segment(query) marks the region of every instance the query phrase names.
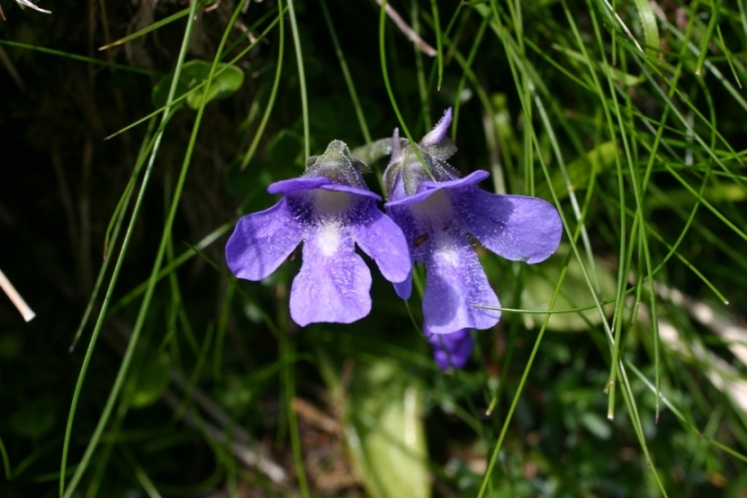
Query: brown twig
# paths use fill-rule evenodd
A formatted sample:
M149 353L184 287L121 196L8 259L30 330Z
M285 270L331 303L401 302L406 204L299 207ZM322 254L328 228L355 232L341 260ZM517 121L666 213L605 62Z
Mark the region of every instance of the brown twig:
M341 430L340 425L336 420L325 413L308 402L296 396L292 401L292 408L299 416L317 428L325 432L332 434L340 434Z
M228 434L209 422L201 419L194 410L190 409L183 410L180 399L171 391L167 389L162 394L163 401L176 412L181 412L181 420L188 426L201 431L218 444L222 444L230 440L230 449L234 456L247 467L257 467L275 483L283 483L287 481L287 474L283 468L260 453L248 448L245 442L239 441L239 434L244 430L234 425L233 432Z
M28 0L16 0L16 2L24 6L25 6L42 13L51 14L52 12L48 10L43 9L37 6L33 3Z
M0 271L0 287L5 292L21 314L26 322L28 322L33 319L36 315L27 304L1 270Z
M162 394L162 399L181 419L187 426L202 431L217 444L224 444L228 443L232 453L241 463L248 467L256 467L276 484L285 484L289 481L287 472L279 465L258 444L256 450L249 447L251 439L247 432L238 424L216 403L206 394L186 378L180 370L172 369L170 376L171 382L179 388L219 425L218 426L204 420L197 410L184 406L184 401L177 396L172 390L166 389ZM112 327L117 333L109 333L102 335L111 346L121 354L125 347L122 341L128 341L131 335L131 328L126 322L116 319L112 319Z
M394 23L403 34L419 48L422 52L431 57L436 56L437 51L420 37L402 18L392 6L387 2L385 9L387 15ZM382 4L382 0L375 0L380 8Z
M2 62L6 69L21 91L25 92L26 89L23 81L12 62L3 48L0 45L0 62ZM5 20L3 13L0 7L0 16Z

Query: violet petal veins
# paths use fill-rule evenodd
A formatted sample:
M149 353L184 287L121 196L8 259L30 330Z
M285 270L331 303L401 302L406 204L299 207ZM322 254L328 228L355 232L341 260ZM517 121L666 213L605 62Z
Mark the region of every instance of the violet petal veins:
M226 246L226 258L229 268L237 277L255 281L265 278L277 269L303 240L302 267L291 288L290 305L291 318L301 326L317 322L351 323L367 315L371 308L371 276L367 265L355 251L355 243L375 261L385 278L397 285L406 280L412 270L407 243L400 228L387 216L380 211L375 203L381 198L367 189L359 170L366 166L351 156L346 145L339 141L332 141L323 155L310 158L303 177L272 183L267 192L284 196L278 203L269 209L241 217Z
M500 319L500 312L494 309L500 306L497 296L489 284L472 246L473 237L488 249L507 259L532 263L543 261L557 249L562 233L562 225L556 208L542 199L527 196L491 194L478 188L476 184L490 176L486 171L476 171L462 179L446 161L456 150L454 143L445 135L452 117L449 109L433 130L426 135L418 145L425 164L420 161L408 141L400 139L395 129L391 159L385 175L388 198L386 210L406 235L413 263L426 265L426 279L423 300L424 328L433 334L450 334L468 328L485 329L494 326ZM400 297L407 299L411 291L411 276L405 281L394 285Z

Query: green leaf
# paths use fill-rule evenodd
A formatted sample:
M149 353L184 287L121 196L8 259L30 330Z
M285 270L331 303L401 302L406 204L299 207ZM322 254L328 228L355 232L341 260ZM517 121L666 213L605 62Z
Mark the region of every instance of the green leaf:
M143 361L143 366L142 370L138 372L137 382L131 398L131 405L135 408L144 407L149 405L156 401L167 386L169 382L171 366L170 357L153 349L149 348L144 352L146 356Z
M567 165L567 171L572 189L576 191L585 189L588 185L589 179L592 173L597 175L614 165L617 149L613 141L608 141L603 143L582 156L574 160ZM564 199L568 194L568 188L564 177L559 171L555 171L552 177L552 184L555 192L560 200ZM536 196L552 200L549 188L546 183L539 183L536 189Z
M605 419L598 414L592 411L586 411L581 414L579 419L581 424L590 432L600 439L605 440L609 439L612 432L609 421Z
M643 82L645 79L643 75L635 76L624 72L602 61L603 62L592 62L594 68L604 74L608 72L613 81L621 83L626 86L635 86ZM552 48L565 54L571 59L579 62L585 65L589 62L583 54L566 47L553 43Z
M217 99L227 98L240 88L243 83L244 77L243 71L236 66L219 63L209 90L207 102ZM184 63L180 76L174 98L178 98L206 81L210 72L211 64L204 61L197 60ZM153 96L154 105L158 108L163 107L166 103L173 76L169 74L159 82L154 89ZM197 109L201 104L204 93L204 88L199 88L188 95L186 99L187 105L193 109Z
M267 171L267 167L255 156L244 170L241 169L241 158L236 158L227 168L225 174L225 181L228 191L237 196L245 197L262 190L273 181Z
M362 479L368 495L373 498L427 498L431 496L423 420L421 416L422 387L409 381L402 373L402 368L395 362L385 358L370 365L360 365L356 372L350 395L352 399L348 406L345 430L346 439L351 452L353 463Z
M11 426L15 432L22 436L32 439L36 439L41 437L48 433L55 425L55 405L52 399L47 397L43 397L21 408L12 415L10 422Z
M293 164L297 162L300 164L301 153L303 148L303 139L299 134L289 130L280 130L270 141L267 147L267 156L273 165L281 166L285 166Z
M747 200L747 193L742 186L735 184L720 184L715 186L705 188L703 192L702 198L713 204L718 203L735 203ZM688 190L684 189L672 189L667 191L666 197L651 197L649 203L649 207L653 209L668 209L673 206L691 206L699 199Z
M639 18L643 32L645 41L647 55L655 60L657 56L660 45L658 27L653 9L649 0L633 0L638 10Z
M557 252L546 261L529 269L526 273L521 296L521 309L530 310L546 310L552 298L569 247L562 243ZM575 258L571 258L566 276L562 285L554 310L565 310L592 306L594 302L589 292L581 267ZM582 311L553 314L549 320L548 330L563 332L579 332L588 330L590 326L598 326L602 320L595 306ZM601 290L601 300L614 298L616 291L615 278L601 259L595 257L595 269ZM545 316L542 312L523 315L538 327L542 324ZM511 293L507 292L501 297L505 307L513 307ZM611 303L604 307L605 313L610 316L615 306ZM512 278L509 273L506 277L507 284Z
M21 355L23 343L21 334L9 333L0 337L0 359L5 360L11 360L17 358Z

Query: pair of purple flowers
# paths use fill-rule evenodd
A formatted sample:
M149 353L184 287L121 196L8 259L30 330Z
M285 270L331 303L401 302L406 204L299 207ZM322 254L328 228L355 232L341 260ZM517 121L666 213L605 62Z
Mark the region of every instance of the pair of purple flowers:
M237 277L257 281L272 274L303 240L302 267L291 288L290 309L293 320L301 326L316 322L351 323L366 316L371 310L371 272L355 250L355 245L374 260L385 278L393 283L398 296L408 300L411 293L413 264L424 264L427 271L423 299L424 330L440 368L463 367L474 347L469 329L489 329L500 320L500 304L483 271L472 244L473 237L485 247L506 259L534 263L547 259L558 246L563 229L556 209L544 200L523 196L490 194L476 186L490 174L479 170L463 178L445 161L457 151L454 142L445 136L451 121L451 108L442 119L417 145L417 151L395 131L391 144L391 158L384 175L387 199L385 215L376 205L381 198L366 187L360 171L368 168L352 155L343 141L332 141L323 155L309 158L306 171L300 178L277 182L267 187L270 194L285 194L274 207L242 217L226 246L227 265Z

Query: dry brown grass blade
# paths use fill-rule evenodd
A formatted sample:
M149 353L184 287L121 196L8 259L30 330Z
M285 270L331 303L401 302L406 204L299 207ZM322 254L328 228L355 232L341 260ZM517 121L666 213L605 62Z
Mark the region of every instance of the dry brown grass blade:
M402 18L394 8L388 3L387 3L385 7L386 14L394 23L403 34L419 48L422 52L431 57L435 57L437 55L437 51L420 37ZM376 0L376 2L381 8L382 0Z
M36 315L27 304L1 270L0 271L0 286L21 314L26 322L28 322L33 319Z
M0 46L0 61L4 65L6 69L21 91L25 92L26 88L24 83L4 48ZM0 17L5 19L1 9L0 10Z
M28 7L39 12L45 13L47 14L51 14L52 12L48 10L42 9L31 2L27 0L16 0L16 2L26 7Z

